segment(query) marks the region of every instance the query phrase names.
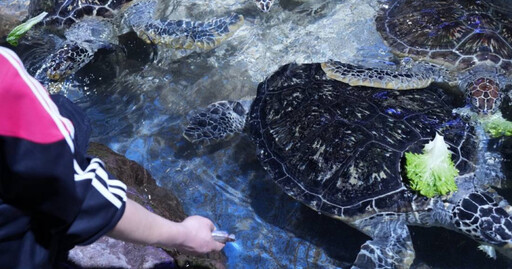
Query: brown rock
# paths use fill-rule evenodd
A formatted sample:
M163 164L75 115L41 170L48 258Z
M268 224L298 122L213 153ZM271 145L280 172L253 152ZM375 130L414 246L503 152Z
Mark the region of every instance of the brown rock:
M151 208L156 214L177 222L184 220L187 216L184 211L180 201L171 191L157 186L155 181L149 172L137 163L121 155L116 153L104 145L96 143L91 143L88 150L88 154L99 158L104 162L108 171L117 178L121 180L129 187L128 192L128 197L147 208Z

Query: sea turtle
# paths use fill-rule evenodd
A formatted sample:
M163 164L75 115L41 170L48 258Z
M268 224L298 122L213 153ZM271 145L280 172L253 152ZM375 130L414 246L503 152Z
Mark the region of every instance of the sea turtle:
M483 244L497 249L512 258L512 223L511 208L507 201L489 187L501 185L502 176L499 162L487 162L483 156L487 138L479 126L472 121L467 122L452 111L456 104L461 104L460 96L447 94L434 85L419 91L399 91L351 85L328 78L319 63L311 64L287 64L257 86L257 95L254 100L216 102L207 107L190 113L183 135L191 142L212 142L245 130L256 144L259 160L272 178L287 194L315 210L343 221L371 237L362 247L352 268L408 268L416 257L407 225L436 226L447 228L464 234ZM459 190L448 195L426 198L411 189L403 172L402 163L404 152L419 152L428 141L433 139L436 133L443 135L459 173L455 180Z
M142 39L148 43L163 45L175 49L184 49L194 51L205 51L216 47L223 41L233 35L236 30L240 28L244 20L242 15L233 14L220 18L202 22L183 20L173 20L155 19L155 14L161 4L159 0L32 0L30 4L30 15L36 15L43 11L50 13L42 23L50 29L62 32L66 39L63 45L45 61L43 68L50 79L55 80L61 79L81 68L93 58L95 52L101 48L111 48L118 43L117 37L125 32L133 31Z
M329 77L354 85L358 85L392 89L414 89L426 87L433 82L447 82L465 92L474 109L484 114L494 113L498 110L503 94L501 90L512 81L512 8L502 5L498 6L491 1L469 0L440 0L426 1L404 0L390 0L378 13L375 20L377 29L393 53L401 57L406 56L421 62L429 63L430 67L425 65L417 72L413 70L398 72L351 65L333 61L325 63L322 67Z

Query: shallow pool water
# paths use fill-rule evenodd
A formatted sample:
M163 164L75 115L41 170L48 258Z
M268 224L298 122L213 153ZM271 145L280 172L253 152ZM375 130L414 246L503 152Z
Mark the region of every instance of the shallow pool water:
M317 62L332 59L377 66L390 65L391 55L375 29L373 18L380 5L374 0L282 0L274 6L270 13L261 13L251 0L190 0L169 2L167 8L160 13L170 18L186 18L203 19L235 12L245 15L245 25L227 42L214 50L203 54L194 53L178 59L174 53L145 45L130 34L120 38L127 51L124 56L101 51L95 60L63 84L55 86L81 106L92 120L94 128L92 140L106 144L116 151L141 164L151 172L160 185L170 189L177 194L189 214L199 214L211 218L218 227L236 234L237 242L226 245L225 252L228 258L228 268L347 268L353 262L361 245L369 238L339 221L320 215L285 195L271 180L256 159L255 148L247 136L239 135L227 142L205 147L194 145L185 140L181 134L188 112L218 100L235 100L253 97L258 83L271 74L281 65L291 62ZM411 232L417 253L413 268L510 268L512 264L502 256L495 260L486 258L484 253L477 250L477 243L459 234L438 228L413 228ZM37 65L36 54L45 53L40 50L23 50L23 45L18 51L29 67Z

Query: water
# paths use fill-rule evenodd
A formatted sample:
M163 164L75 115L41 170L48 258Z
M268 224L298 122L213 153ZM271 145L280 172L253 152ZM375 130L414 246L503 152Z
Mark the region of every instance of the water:
M147 168L157 180L159 185L170 189L180 197L187 212L208 217L220 228L236 234L237 241L225 247L229 268L347 268L354 261L360 246L369 238L339 221L318 214L283 194L264 171L256 158L254 146L247 136L240 135L227 142L205 147L190 144L181 135L182 126L189 111L219 100L237 100L254 96L258 83L271 74L281 65L291 62L317 62L331 59L377 66L389 65L391 54L375 30L373 18L379 4L369 0L294 0L282 0L267 14L261 13L251 0L190 0L169 2L161 13L170 18L186 18L203 19L235 12L243 14L246 19L245 25L227 42L215 50L201 54L194 53L178 60L175 54L145 45L129 34L120 38L127 51L126 56L99 52L98 58L63 84L51 85L52 89L59 89L82 107L93 121L94 131L92 140L103 143ZM505 268L511 263L500 255L495 262L477 250L477 243L461 235L443 229L411 227L411 231L417 255L413 268ZM44 48L31 49L21 46L18 51L32 72L36 71L38 59L46 52Z

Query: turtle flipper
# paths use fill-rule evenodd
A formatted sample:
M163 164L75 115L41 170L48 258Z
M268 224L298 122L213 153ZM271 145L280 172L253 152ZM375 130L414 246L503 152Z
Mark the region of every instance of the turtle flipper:
M199 110L193 111L189 114L188 123L183 133L184 137L191 142L205 142L209 143L225 139L237 133L241 133L245 125L246 117L248 110L246 106L241 102L235 101L219 101Z
M502 253L509 257L512 257L512 216L507 212L507 208L510 212L510 207L504 198L500 197L497 193L480 191L482 192L473 192L462 198L452 211L452 221L458 231L475 239L483 244L492 246Z
M434 77L432 73L426 72L419 73L407 72L396 72L389 70L365 67L344 63L337 61L329 61L321 64L323 70L329 78L343 82L353 86L363 86L381 88L403 90L424 88L434 81Z
M156 0L145 0L133 4L125 11L125 23L136 32L139 37L149 44L163 45L175 49L185 49L199 51L206 51L215 48L223 41L230 37L243 25L244 19L242 15L233 14L228 16L210 20L205 22L184 20L157 20L153 19L155 10L159 7Z
M170 47L176 49L185 49L197 51L207 51L216 47L222 42L232 36L243 24L244 19L242 15L232 14L232 15L204 22L183 20L167 20L153 21L143 25L134 27L135 32L146 42Z
M368 241L362 245L361 249L352 268L354 269L359 268L409 268L413 261L415 256L415 253L409 231L404 221L398 220L382 220L372 219L370 225L363 230L370 232L373 239Z

